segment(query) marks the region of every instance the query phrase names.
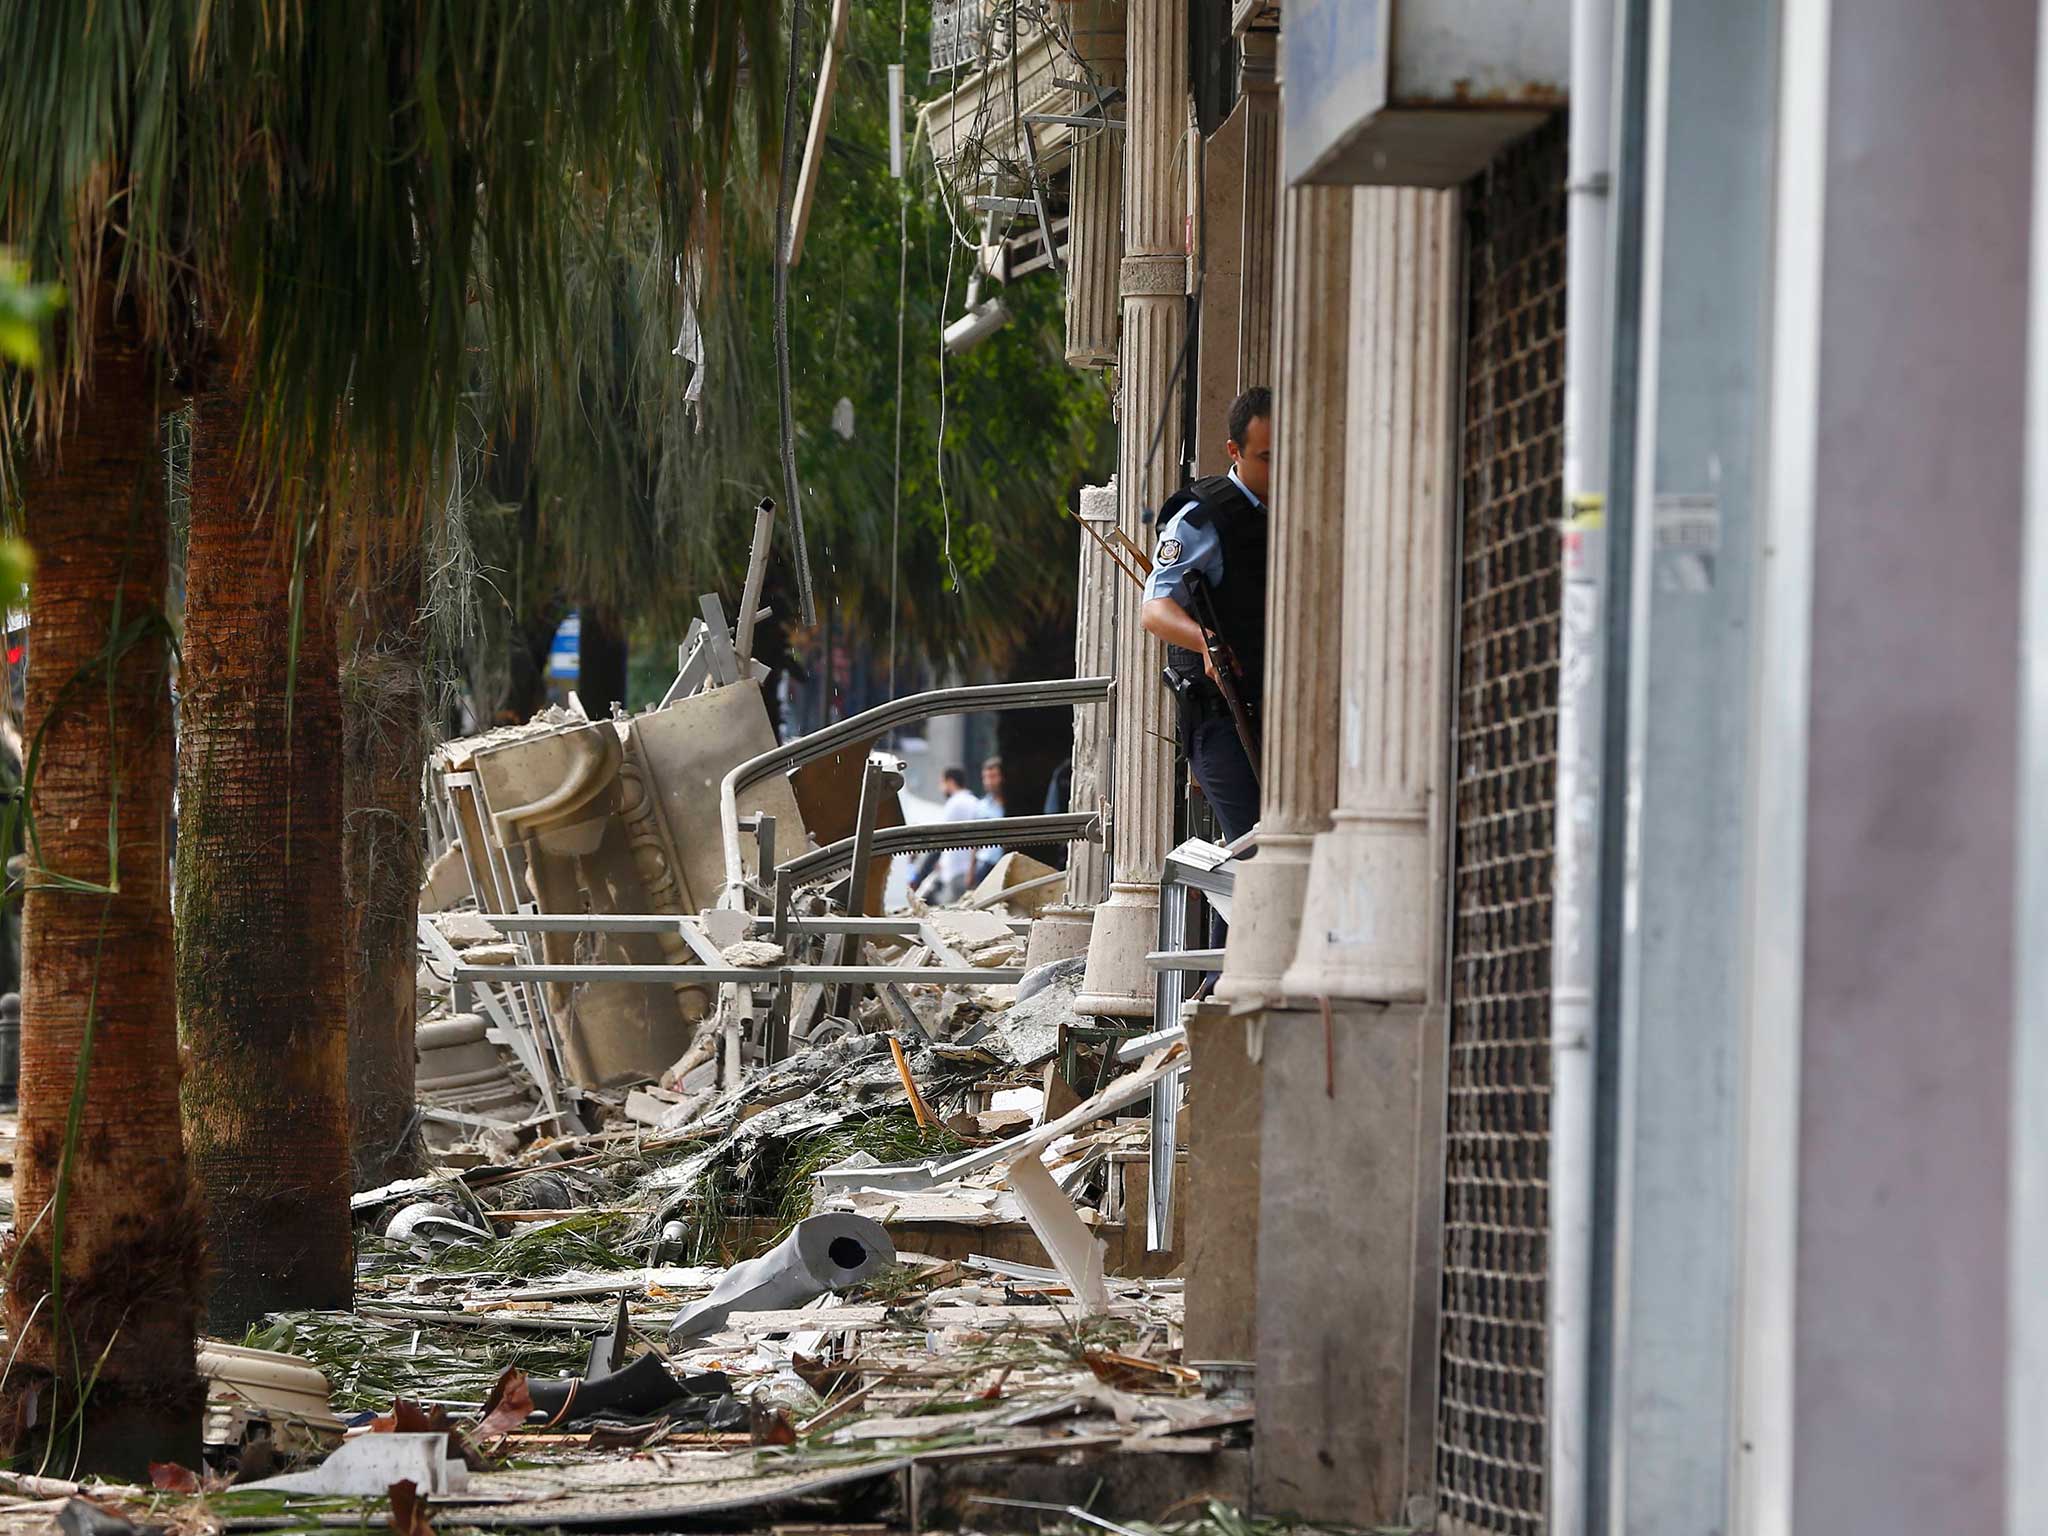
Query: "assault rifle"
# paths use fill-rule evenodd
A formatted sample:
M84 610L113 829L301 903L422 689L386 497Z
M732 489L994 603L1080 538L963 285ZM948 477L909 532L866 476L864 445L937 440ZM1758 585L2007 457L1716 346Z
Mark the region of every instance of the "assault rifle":
M1223 635L1206 581L1196 574L1187 583L1193 616L1200 629L1216 685L1227 707L1249 763L1255 785L1259 784L1260 748L1257 727L1237 685L1239 666L1233 649Z
M1255 786L1259 783L1260 748L1257 727L1237 687L1238 667L1235 654L1222 634L1206 582L1197 574L1187 582L1193 612L1218 685L1249 763ZM1108 536L1098 531L1089 520L1081 520L1082 529L1142 592L1153 563L1140 546L1113 524ZM1192 684L1167 667L1164 681L1177 693L1185 692ZM1147 511L1146 520L1150 524L1153 515Z

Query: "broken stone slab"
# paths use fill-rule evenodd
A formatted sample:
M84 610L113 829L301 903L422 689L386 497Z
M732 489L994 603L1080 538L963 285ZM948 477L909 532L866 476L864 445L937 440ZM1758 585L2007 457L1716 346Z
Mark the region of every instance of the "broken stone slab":
M84 1497L58 1495L64 1499L54 1519L54 1529L62 1536L141 1536L144 1529L128 1519ZM106 1491L96 1487L94 1492L106 1497ZM151 1533L164 1528L152 1526Z
M453 910L432 913L432 921L437 929L453 948L463 949L473 945L500 942L506 937L475 910Z
M321 1370L297 1356L204 1338L198 1345L197 1368L208 1387L204 1439L209 1447L240 1447L253 1432L267 1435L275 1449L288 1457L324 1452L340 1442L346 1429L342 1419L332 1412L328 1383Z
M785 958L784 947L771 941L744 939L724 947L720 952L721 958L729 965L737 967L764 968L782 965Z
M971 1117L977 1134L986 1137L1005 1137L1029 1128L1037 1122L1035 1113L1021 1109L1005 1108L983 1111Z
M459 1456L452 1455L447 1432L366 1434L344 1443L316 1469L246 1483L243 1488L344 1497L381 1498L397 1482L411 1481L421 1494L444 1497L468 1489L468 1470Z
M426 871L419 893L419 911L431 915L444 913L472 896L468 871L459 845L451 845L432 861Z
M648 1122L651 1129L664 1133L674 1132L691 1126L700 1114L711 1106L719 1096L715 1084L707 1081L695 1086L687 1086L677 1092L676 1101L666 1106L658 1119ZM709 1073L716 1069L708 1064L699 1071Z
M1027 975L1019 986L1020 1000L986 1018L990 1030L983 1043L996 1045L1017 1067L1032 1067L1051 1058L1058 1051L1061 1025L1078 1018L1074 1005L1086 971L1084 957L1058 962Z
M1020 852L1013 851L1003 855L973 891L966 904L972 908L1008 907L1015 917L1033 917L1064 895L1063 873L1042 861Z
M623 1114L629 1119L650 1127L661 1126L669 1114L682 1100L682 1095L661 1089L637 1087L628 1092L623 1107Z
M685 915L717 908L726 884L719 788L725 773L777 744L759 688L744 682L670 700L654 710L598 722L547 710L531 722L442 745L433 756L434 791L460 835L469 878L481 901L506 911L513 900L549 915L580 915L592 911ZM536 991L568 1082L588 1090L625 1090L658 1074L685 1052L714 1003L715 985L678 980L668 988L623 981L548 982ZM538 937L535 956L551 964L691 965L695 955L680 929L583 933L549 930ZM738 811L773 815L785 850L806 846L805 822L785 776L772 775L740 793ZM502 854L517 845L526 867L516 889L507 884ZM716 929L720 944L748 938L743 912ZM498 935L477 935L476 947L501 942ZM486 962L474 946L463 958Z
M1005 918L992 912L948 908L931 910L923 914L923 921L945 945L975 963L993 964L997 962L975 962L972 957L975 951L998 945L1016 946L1019 942Z

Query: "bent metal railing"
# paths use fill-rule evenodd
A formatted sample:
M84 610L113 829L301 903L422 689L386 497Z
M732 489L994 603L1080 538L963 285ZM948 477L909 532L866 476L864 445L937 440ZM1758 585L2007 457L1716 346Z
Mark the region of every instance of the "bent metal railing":
M777 772L786 772L898 727L938 716L962 713L1080 705L1108 701L1114 692L1112 678L1093 677L982 685L931 691L901 698L855 715L739 764L725 775L720 788L721 833L726 882L720 905L745 906L747 889L738 803L739 792ZM980 822L981 834L963 847L996 840L987 834L998 822ZM1039 840L1059 841L1059 833ZM946 844L926 843L925 848Z

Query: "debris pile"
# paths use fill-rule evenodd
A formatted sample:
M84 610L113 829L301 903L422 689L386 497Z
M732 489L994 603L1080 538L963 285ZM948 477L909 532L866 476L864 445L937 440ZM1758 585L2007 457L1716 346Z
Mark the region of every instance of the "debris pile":
M769 1522L828 1507L838 1516L1035 1529L983 1500L1053 1490L1077 1504L1128 1461L1145 1466L1131 1486L1243 1501L1251 1403L1235 1383L1213 1392L1181 1359L1181 1282L1104 1274L1102 1234L1116 1226L1114 1155L1142 1147L1143 1124L1115 1120L1169 1064L1152 1060L1064 1114L1049 1114L1043 1078L1059 1074L1041 1018L1074 983L1063 971L1020 1002L989 1005L970 1044L921 1045L899 1063L887 1037L854 1033L804 1049L719 1095L686 1123L659 1130L622 1117L597 1132L534 1139L503 1162L463 1161L359 1195L359 1286L352 1312L278 1314L239 1347L208 1347L217 1394L206 1468L164 1470L159 1490L93 1490L102 1510L182 1490L196 1505L188 1527L282 1528L341 1514L381 1497L443 1527L701 1518ZM1039 1262L987 1252L1036 1230L1040 1182L1053 1187L1092 1262L1055 1220ZM951 1229L969 1233L957 1257L925 1251ZM17 1479L16 1492L46 1505L61 1494Z
M1058 872L1012 852L958 905L883 914L878 831L901 826L898 767L863 740L778 748L748 665L723 630L698 625L676 685L658 708L598 722L561 709L439 749L428 772L429 873L419 923L417 1088L425 1170L355 1197L359 1286L353 1311L275 1315L245 1340L206 1348L214 1401L206 1468L166 1470L164 1487L202 1500L188 1526L305 1524L385 1497L395 1528L636 1522L805 1510L929 1523L936 1508L985 1529L1007 1526L1005 1489L1057 1490L1073 1504L1123 1456L1170 1469L1175 1488L1241 1503L1250 1408L1238 1382L1206 1384L1182 1359L1178 1242L1152 1208L1179 1166L1172 1121L1143 1115L1156 1092L1175 1093L1186 1047L1078 1017L1079 959L1025 969L1031 918L1056 892ZM63 1491L16 1480L15 1492L49 1500ZM1013 1485L991 1469L1039 1468Z
M474 910L438 912L426 919L441 942L421 944L417 983L416 1086L423 1133L430 1151L444 1156L466 1146L480 1155L508 1156L516 1148L518 1132L536 1123L540 1103L532 1078L513 1050L496 1042L482 1013L455 1010L452 1000L454 964L497 965L517 963L518 951Z

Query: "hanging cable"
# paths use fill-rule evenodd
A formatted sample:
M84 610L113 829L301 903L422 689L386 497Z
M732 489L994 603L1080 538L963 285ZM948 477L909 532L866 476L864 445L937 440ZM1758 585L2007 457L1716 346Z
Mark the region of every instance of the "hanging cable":
M897 698L897 648L900 566L900 513L902 488L903 386L905 368L908 243L908 219L907 156L899 156L898 170L907 180L896 188L899 204L899 269L895 398L894 458L891 519L888 681L890 700ZM907 0L899 0L899 83L907 67ZM892 137L901 144L900 94L892 94Z
M775 251L775 314L774 337L777 366L781 456L785 496L791 519L791 536L801 621L808 628L818 623L796 466L788 327L788 268L791 183L793 179L796 101L806 0L792 0L792 17L782 130L782 148L778 179Z
M943 534L943 552L951 588L957 595L960 590L958 572L953 559L949 502L946 489L944 457L944 441L948 404L946 370L946 348L941 334L938 351L939 397L939 416L935 447L935 461L942 512ZM949 243L947 254L945 282L940 314L944 315L950 311L953 251Z

